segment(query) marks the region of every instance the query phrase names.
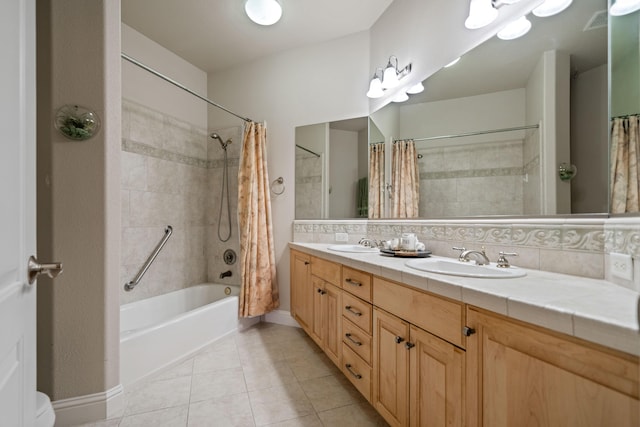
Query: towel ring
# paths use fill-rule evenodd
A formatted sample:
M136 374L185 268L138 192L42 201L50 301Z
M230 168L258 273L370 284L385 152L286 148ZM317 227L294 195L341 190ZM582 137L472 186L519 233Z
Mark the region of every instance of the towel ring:
M283 177L278 177L278 178L274 180L271 184L270 188L273 194L278 195L279 195L283 194L286 188L285 186ZM278 192L274 190L274 186L278 186L276 185L281 185L282 187L281 191Z

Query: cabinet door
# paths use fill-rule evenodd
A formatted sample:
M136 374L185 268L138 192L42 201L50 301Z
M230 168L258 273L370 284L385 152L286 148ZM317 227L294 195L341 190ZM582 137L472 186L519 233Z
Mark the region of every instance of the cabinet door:
M618 352L473 308L468 308L467 322L476 332L467 339L467 425L472 426L503 427L518 426L551 426L576 427L603 426L629 427L640 425L640 408L638 396L639 361L637 357Z
M410 332L410 341L414 346L410 351L410 426L432 426L451 427L464 425L464 404L463 400L465 351L423 330L411 325Z
M378 309L374 309L374 328L373 339L374 345L373 368L373 405L391 426L408 426L409 404L409 385L408 381L409 369L409 352L405 346L409 336L409 324L395 316Z
M291 314L307 332L311 331L311 327L313 322L313 287L311 282L310 267L310 256L296 251L291 251Z
M341 367L342 335L341 330L341 289L331 284L325 283L324 293L321 294L322 328L322 337L324 346L324 350L328 357L339 367Z

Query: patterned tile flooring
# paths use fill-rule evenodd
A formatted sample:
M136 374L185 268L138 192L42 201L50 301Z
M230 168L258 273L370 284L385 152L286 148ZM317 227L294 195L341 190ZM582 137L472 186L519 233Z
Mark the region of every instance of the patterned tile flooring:
M125 390L125 408L120 416L104 421L83 425L83 427L131 427L135 426L176 427L276 426L297 427L387 426L385 422L307 335L301 329L269 323L261 323L210 345L189 359Z

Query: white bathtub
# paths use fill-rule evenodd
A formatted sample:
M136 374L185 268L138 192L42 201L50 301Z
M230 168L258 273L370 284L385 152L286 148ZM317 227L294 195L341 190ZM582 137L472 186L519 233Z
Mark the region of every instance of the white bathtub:
M219 284L201 284L170 293L123 305L120 309L120 372L122 385L129 385L187 357L209 344L227 335L235 332L238 328L238 301L239 287ZM230 290L230 295L225 295L225 289Z

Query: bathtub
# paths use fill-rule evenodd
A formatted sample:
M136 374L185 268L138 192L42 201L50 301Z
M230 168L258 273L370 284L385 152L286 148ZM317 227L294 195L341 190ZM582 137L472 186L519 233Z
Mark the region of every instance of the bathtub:
M163 368L185 359L203 347L237 330L239 325L238 316L239 287L219 284L202 284L127 304L122 305L120 309L120 369L121 383L126 386L149 376Z

